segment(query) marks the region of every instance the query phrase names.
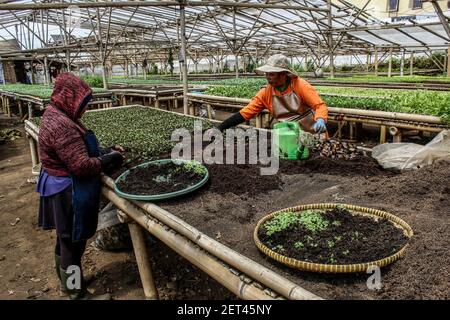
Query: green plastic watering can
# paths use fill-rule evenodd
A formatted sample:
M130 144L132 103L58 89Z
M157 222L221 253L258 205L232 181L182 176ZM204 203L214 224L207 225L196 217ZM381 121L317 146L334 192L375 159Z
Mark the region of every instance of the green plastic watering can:
M293 121L286 121L274 124L274 132L278 139L279 155L281 159L288 160L299 160L297 159L305 160L309 158L309 150L307 146L300 144L299 137L303 132L298 123Z

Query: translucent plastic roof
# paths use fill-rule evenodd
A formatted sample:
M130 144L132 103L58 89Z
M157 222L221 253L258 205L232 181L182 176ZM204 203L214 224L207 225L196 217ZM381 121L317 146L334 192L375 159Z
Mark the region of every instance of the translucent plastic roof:
M196 0L185 2L187 49L190 58L199 58L212 55L241 54L259 56L275 50L289 55L316 54L321 49L324 55L332 45L336 55L353 53L357 54L371 51L375 47L392 47L397 51L402 49L415 50L444 49L449 46L450 40L439 20L421 25L408 22L392 25L380 21L344 0L339 0L332 4L329 12L326 0L291 0L287 1L271 0L205 1ZM22 49L48 55L49 50L62 50L70 46L82 51L98 50L98 41L102 41L106 49L112 51L110 57L120 58L124 51L148 52L163 54L170 48L180 49L180 9L178 1L131 1L127 3L117 0L104 3L104 7L97 8L97 1L75 0L70 4L39 0L0 0L0 36L4 39L19 38ZM63 40L48 42L47 25L58 26ZM31 32L36 41L27 41L24 32Z

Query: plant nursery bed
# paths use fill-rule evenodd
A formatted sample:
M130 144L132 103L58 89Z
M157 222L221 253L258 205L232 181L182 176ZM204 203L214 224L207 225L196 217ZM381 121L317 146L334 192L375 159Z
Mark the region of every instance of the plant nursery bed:
M211 178L209 184L195 193L177 199L162 201L159 205L211 237L320 296L329 299L450 299L450 267L450 255L448 250L450 243L450 163L442 163L415 171L395 174L380 170L375 162L358 159L350 160L340 160L322 159L322 165L316 166L301 165L300 160L287 164L288 169L297 166L295 170L283 170L284 162L280 163L281 170L274 176L261 176L255 166L231 165L208 165ZM330 202L352 204L386 211L399 217L409 224L414 232L403 257L388 266L381 268L381 289L375 290L368 287L367 282L371 274L362 273L348 274L325 274L297 270L275 261L258 250L253 239L253 233L258 221L270 213L286 208L304 204ZM306 257L313 261L331 260L331 254L340 249L342 262L370 260L379 257L383 258L406 242L402 233L388 225L366 224L364 219L346 217L349 221L341 224L339 234L335 232L325 233L324 238L343 237L335 245L334 251L329 250L327 241L315 241L322 245L315 258L313 252ZM363 234L375 246L368 251L357 250L357 243L351 243L351 232L355 238L355 232ZM342 219L337 213L331 220ZM350 173L352 162L354 166L354 174ZM323 260L316 260L321 253ZM348 250L348 255L343 254Z
M408 238L402 230L386 219L376 219L372 217L352 213L346 209L337 208L330 210L308 210L300 212L283 212L265 222L258 231L259 240L270 249L281 255L302 261L325 264L356 264L380 260L395 254L407 243Z
M117 183L118 189L128 194L143 195L154 195L178 192L194 186L198 184L207 177L207 170L202 166L198 165L194 162L188 162L176 163L172 160L167 162L156 162L150 163L144 166L140 166L130 169L126 176Z

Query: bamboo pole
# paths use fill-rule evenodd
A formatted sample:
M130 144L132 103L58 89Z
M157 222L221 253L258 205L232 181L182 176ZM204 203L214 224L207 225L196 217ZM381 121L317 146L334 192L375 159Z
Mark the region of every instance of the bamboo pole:
M447 77L450 77L450 45L447 50Z
M167 230L164 225L146 215L134 205L122 198L116 195L114 191L106 187L102 187L102 194L137 223L156 237L177 253L205 272L241 299L249 299L253 300L260 299L266 300L274 298L267 294L262 289L254 285L246 283L246 280L241 280L239 276L235 274L220 261L210 254L199 248L190 241L184 237L175 232Z
M389 55L388 70L388 77L391 77L392 75L392 62L393 48L391 47L389 51Z
M21 120L23 117L23 103L20 99L18 102L19 116Z
M7 99L6 109L8 117L12 118L10 117L12 117L11 110L11 100L9 99Z
M146 298L150 300L158 300L158 294L153 277L153 274L144 238L143 233L142 227L134 223L128 223L128 225L133 245L133 247L137 263L142 284Z
M339 108L329 107L329 113L338 114L356 115L377 118L385 118L389 120L397 120L419 122L423 122L433 124L442 124L443 122L441 118L439 117L424 115L420 115L404 113L389 112L383 111L365 110L359 109Z
M187 98L188 90L188 84L187 61L186 39L186 35L185 6L183 3L180 7L180 15L181 49L181 66L183 78L183 110L184 114L188 114L189 110L188 109L188 96Z
M276 4L254 3L227 2L221 1L185 1L185 6L193 7L214 6L244 8L265 8L280 9L303 10L319 12L327 12L327 9L324 9L311 6L289 5ZM110 2L102 1L100 2L77 2L76 5L79 8L111 8L134 7L158 7L179 6L179 1L120 1ZM2 4L0 7L0 11L19 10L46 10L65 9L74 4L69 2L61 3L20 3Z
M144 210L157 220L168 226L185 237L192 241L201 248L235 268L243 272L259 282L271 288L285 297L289 299L317 299L320 298L261 265L225 246L204 234L169 212L151 203L147 202L129 201L133 204ZM102 176L102 182L109 188L114 188L114 182L110 177ZM135 216L130 216L135 220Z
M259 113L256 117L256 128L262 128L262 115L260 114Z
M28 102L28 112L29 118L30 120L33 116L33 107L32 103Z
M389 132L393 137L393 142L396 143L400 143L402 139L402 131L396 127L394 126L393 126L389 128Z
M46 55L44 58L44 74L45 84L48 85L50 84L49 79L48 61L48 57Z
M404 64L405 54L405 50L402 50L401 56L400 69L400 76L403 77L404 75Z
M207 111L208 119L212 120L210 119L212 119L212 108L210 104L207 104Z
M330 113L356 115L372 117L379 117L397 120L411 121L418 122L423 122L435 124L442 124L442 118L434 116L412 114L381 111L367 110L358 109L342 108L329 107L328 109ZM213 101L229 102L232 103L246 105L250 102L250 99L232 98L198 94L190 93L188 97L196 99L203 102L207 102L213 104Z
M331 9L331 0L327 0L327 4L328 30L328 42L329 50L330 70L330 77L334 79L334 57L333 46L332 27L332 23L333 21Z
M37 145L34 137L30 134L28 134L27 136L29 143L31 156L32 164L33 169L39 162L38 158Z
M382 144L386 142L386 133L387 129L385 125L382 125L380 129L380 144Z
M416 130L430 132L434 132L438 133L447 128L441 127L427 126L396 122L391 121L374 119L359 118L353 117L345 116L336 121L330 118L329 122L350 121L359 123L377 125L381 127L385 127L394 126L400 129L412 130Z
M374 56L374 70L375 76L378 76L378 49L379 48L375 47Z

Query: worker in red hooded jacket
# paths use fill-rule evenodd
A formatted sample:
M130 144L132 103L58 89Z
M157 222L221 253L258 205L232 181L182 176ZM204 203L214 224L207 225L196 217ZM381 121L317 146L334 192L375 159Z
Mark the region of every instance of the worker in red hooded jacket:
M55 261L57 274L61 283L61 295L67 295L72 299L110 299L109 295L102 295L94 296L87 291L81 267L81 258L84 253L87 239L96 234L100 194L100 175L102 171L109 172L121 166L123 161L122 148L100 148L93 132L84 127L80 120L87 108L88 103L92 98L92 91L88 85L79 78L70 73L65 73L58 76L56 80L50 103L42 117L39 134L39 151L42 167L36 190L40 193L39 224L45 230L56 229Z

